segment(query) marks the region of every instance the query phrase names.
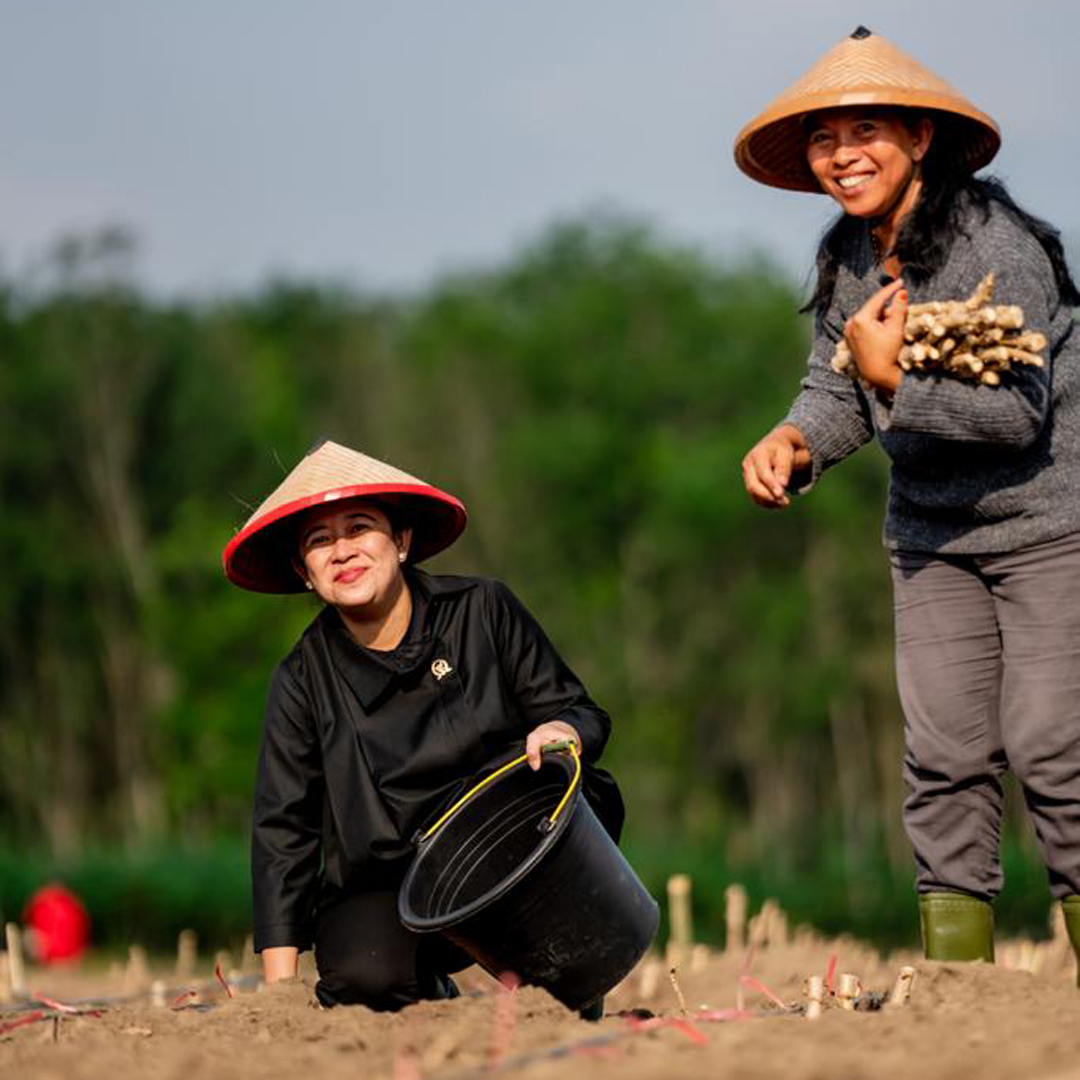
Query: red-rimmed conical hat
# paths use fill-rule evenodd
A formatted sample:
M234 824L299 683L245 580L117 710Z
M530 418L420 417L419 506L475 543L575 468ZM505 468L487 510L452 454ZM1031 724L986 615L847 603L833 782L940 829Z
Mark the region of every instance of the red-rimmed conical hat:
M402 508L406 522L413 530L408 562L418 563L451 545L465 528L467 514L461 501L415 477L381 461L327 440L313 448L259 507L223 550L223 562L226 575L236 585L258 592L287 593L303 591L304 585L292 564L295 548L295 515L312 506L353 497L384 498Z
M965 160L972 173L989 162L1000 147L1000 133L996 123L941 78L878 35L861 27L833 48L738 134L734 149L736 165L749 176L765 184L786 189L822 192L806 161L806 136L801 123L808 114L825 109L865 106L902 106L944 115L949 133L949 152Z

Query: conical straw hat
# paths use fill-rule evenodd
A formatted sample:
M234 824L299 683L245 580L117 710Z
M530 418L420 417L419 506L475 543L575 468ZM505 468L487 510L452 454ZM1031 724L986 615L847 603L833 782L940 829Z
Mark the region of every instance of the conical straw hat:
M369 456L327 440L314 447L267 498L223 550L225 575L235 584L257 592L284 593L303 591L303 583L291 564L295 547L295 515L310 507L336 500L360 496L384 498L402 507L407 524L414 528L408 562L417 563L452 545L466 525L466 511L461 501L413 476Z
M860 27L832 49L740 132L735 143L736 165L756 181L784 189L822 192L806 161L806 135L801 125L807 114L827 108L884 105L935 111L940 128L938 138L949 132L949 152L966 161L972 173L992 160L1001 142L997 124L942 79L878 35Z

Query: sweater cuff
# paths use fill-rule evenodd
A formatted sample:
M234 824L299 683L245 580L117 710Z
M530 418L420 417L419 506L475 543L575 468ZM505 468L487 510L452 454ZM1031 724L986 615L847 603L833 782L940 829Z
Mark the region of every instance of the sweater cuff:
M268 948L283 947L296 947L301 953L311 948L310 934L306 933L303 929L287 923L278 923L253 927L253 948L255 952L259 953Z
M798 428L802 433L810 453L811 461L809 470L804 469L793 477L793 482L798 482L798 486L791 488L795 493L801 495L809 492L818 481L825 469L851 452L849 441L829 420L809 411L795 407L781 422Z

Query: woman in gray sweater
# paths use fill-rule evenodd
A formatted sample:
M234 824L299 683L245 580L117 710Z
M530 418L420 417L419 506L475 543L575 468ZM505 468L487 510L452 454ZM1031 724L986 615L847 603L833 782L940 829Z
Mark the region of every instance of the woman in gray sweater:
M1001 140L995 123L947 84L887 42L860 26L739 134L736 161L753 179L781 188L825 192L842 210L818 249L816 289L807 307L815 315L815 338L806 376L787 417L752 448L743 461L744 484L753 501L767 508L783 508L826 470L876 436L892 462L884 535L892 564L898 687L906 722L904 823L915 853L923 947L930 959L993 959L993 901L1003 884L999 853L1003 773L1010 768L1022 785L1054 895L1061 900L1073 948L1080 952L1080 344L1071 309L1080 301L1056 230L1020 209L1000 183L972 176L994 156ZM909 302L968 298L990 271L995 275L994 303L1021 306L1026 330L1046 337L1042 366L1015 366L994 385L902 368L899 360ZM850 350L859 379L834 371L831 359L842 339Z

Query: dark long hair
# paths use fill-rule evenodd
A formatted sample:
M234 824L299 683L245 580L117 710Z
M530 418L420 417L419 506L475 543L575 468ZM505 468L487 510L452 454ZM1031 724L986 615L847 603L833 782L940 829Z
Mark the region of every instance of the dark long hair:
M895 252L913 283L925 282L941 269L957 237L968 234L963 222L965 205L969 203L980 211L984 222L989 219L992 204L998 204L1037 240L1049 259L1063 303L1080 307L1080 291L1070 273L1058 229L1026 211L1017 204L1002 181L994 177L978 178L971 175L947 148L955 139L948 116L934 115L935 136L922 165L923 186L920 198L899 229ZM839 267L846 261L856 261L866 249L866 221L843 213L825 231L816 254L816 279L813 293L802 311L813 311L820 325L831 302ZM902 109L908 127L917 123L921 114Z

